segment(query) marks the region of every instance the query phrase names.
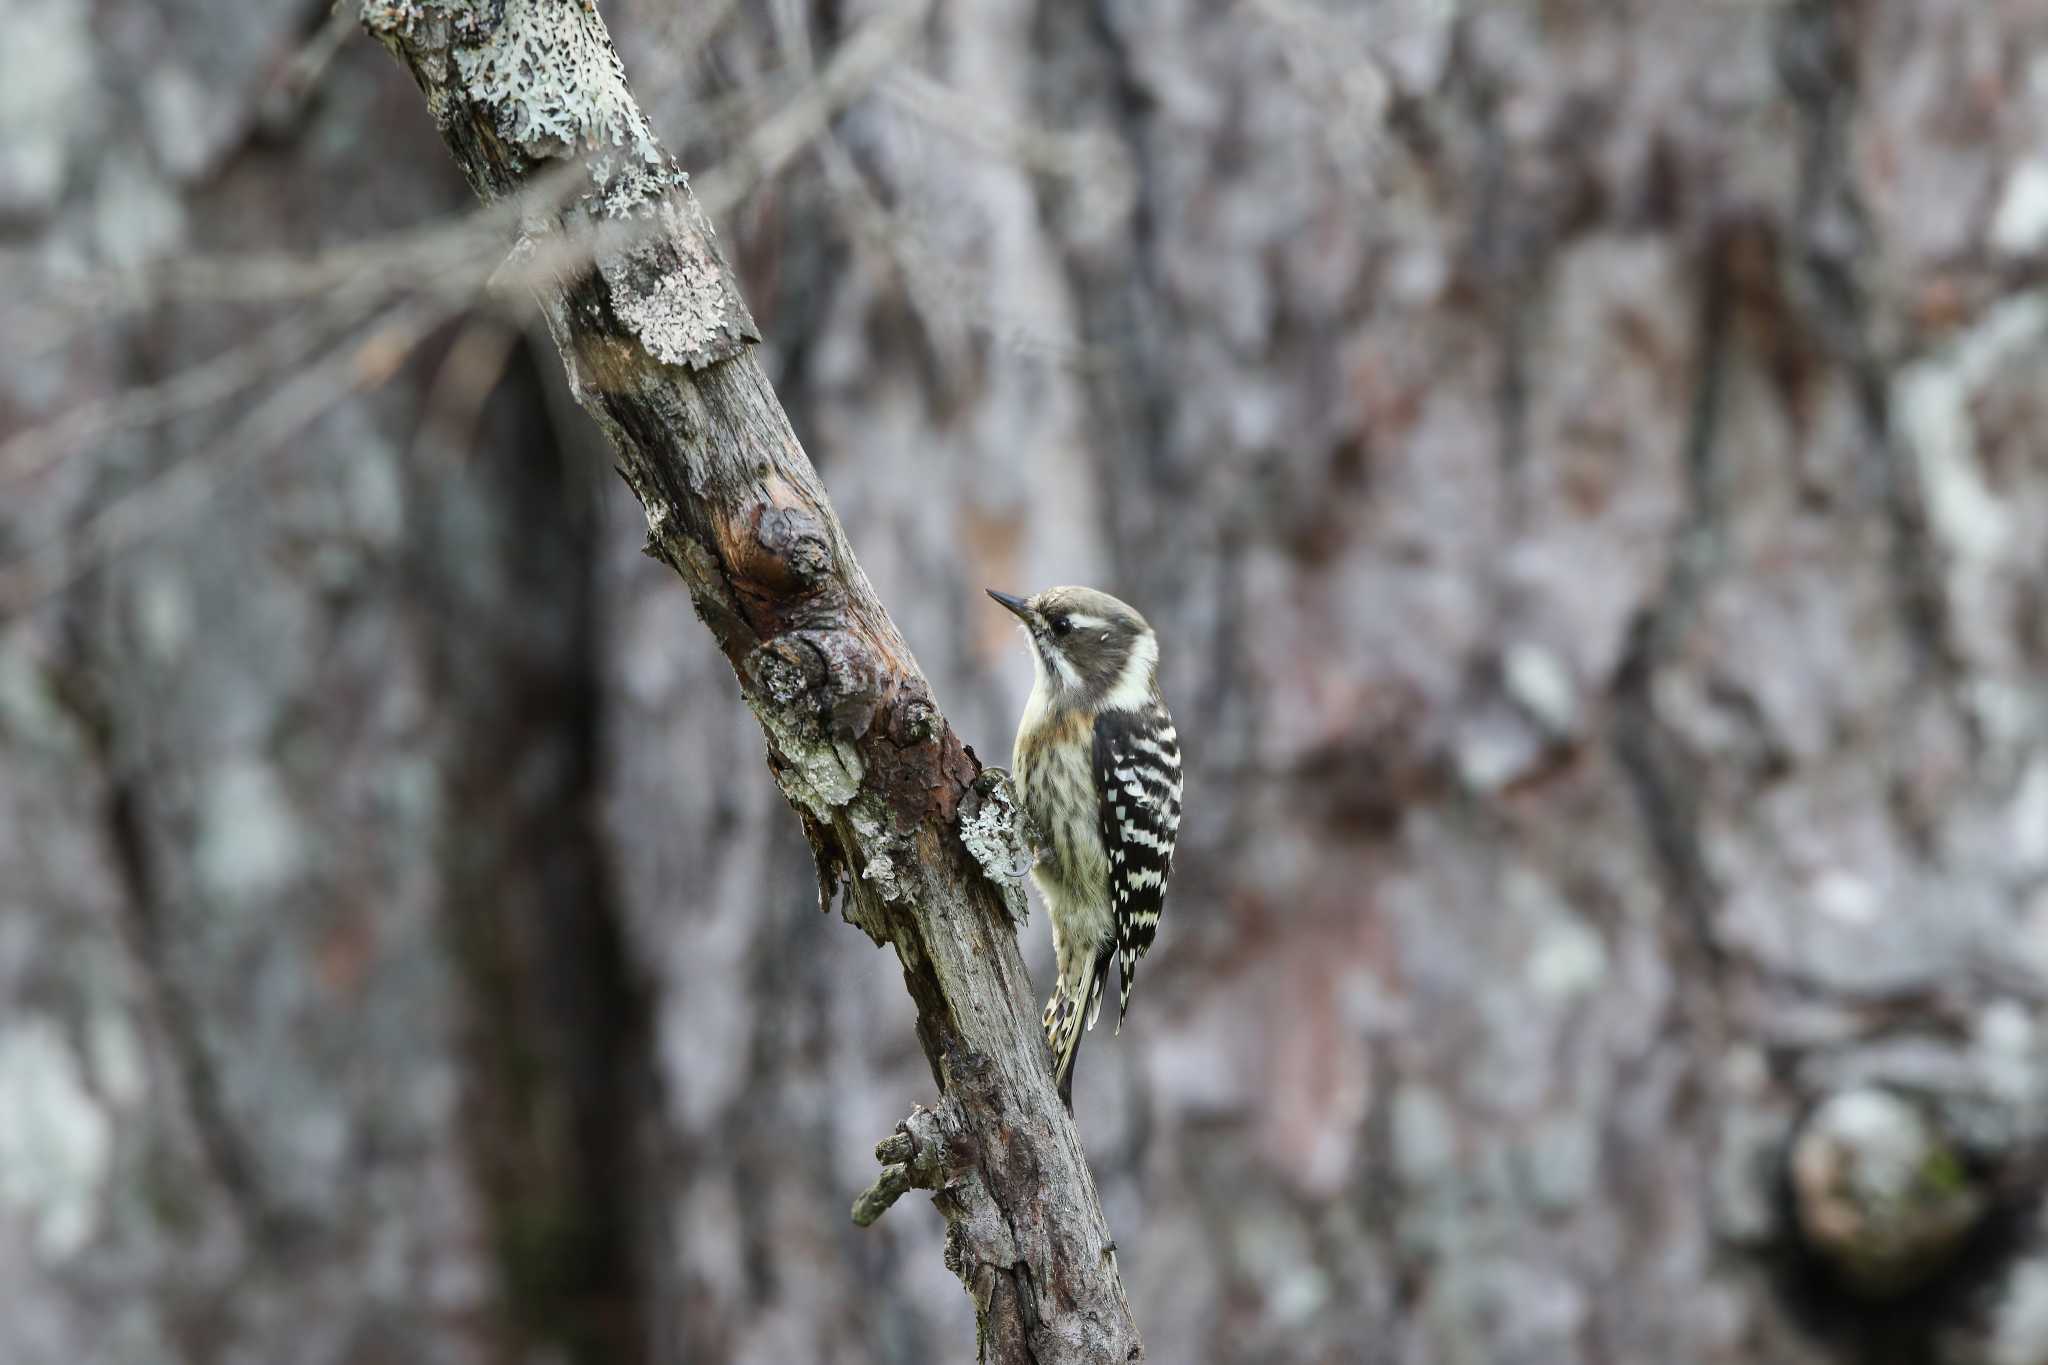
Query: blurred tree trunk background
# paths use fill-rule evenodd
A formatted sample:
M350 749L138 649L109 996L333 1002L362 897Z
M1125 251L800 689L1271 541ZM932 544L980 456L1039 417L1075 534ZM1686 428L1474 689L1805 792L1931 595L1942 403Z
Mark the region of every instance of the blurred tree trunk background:
M760 127L801 108L842 46L901 7L861 0L605 4L633 83L682 163L744 190L720 221L784 402L950 719L988 762L1004 762L1029 665L982 586L1103 585L1151 616L1188 762L1188 819L1161 939L1127 1031L1089 1047L1075 1102L1149 1357L1166 1362L2048 1361L2048 1035L2048 293L2048 3L1974 0L989 0L933 7L823 110L820 134L763 174ZM810 860L723 663L668 572L639 555L640 517L532 330L501 310L419 311L433 284L335 255L446 226L469 202L402 72L326 6L0 0L0 1358L10 1362L907 1362L966 1358L974 1321L919 1197L866 1232L847 1221L879 1138L931 1087L894 963L817 908Z

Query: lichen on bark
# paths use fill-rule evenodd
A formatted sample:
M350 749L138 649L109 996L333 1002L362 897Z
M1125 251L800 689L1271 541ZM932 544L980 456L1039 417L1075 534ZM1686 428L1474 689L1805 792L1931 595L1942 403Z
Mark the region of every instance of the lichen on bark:
M428 6L366 5L365 20L419 81L451 153L486 200L525 194L522 234L529 243L593 233L590 260L562 259L537 290L578 399L613 443L623 475L647 511L647 549L681 576L762 728L769 765L811 839L823 902L844 882L846 917L895 950L917 1010L917 1030L946 1112L960 1122L946 1149L959 1168L934 1199L949 1225L948 1256L976 1305L982 1359L1122 1362L1142 1354L1072 1119L1058 1100L1015 936L1017 888L994 878L963 839L959 815L970 802L980 849L1009 840L976 761L946 723L907 645L863 575L827 498L748 344L756 334L687 180L651 139L595 7L513 0L489 7L451 2ZM660 181L657 195L622 203L617 156ZM565 196L545 184L558 164L584 193ZM618 238L607 220L624 216L632 232ZM629 199L650 182L630 180Z

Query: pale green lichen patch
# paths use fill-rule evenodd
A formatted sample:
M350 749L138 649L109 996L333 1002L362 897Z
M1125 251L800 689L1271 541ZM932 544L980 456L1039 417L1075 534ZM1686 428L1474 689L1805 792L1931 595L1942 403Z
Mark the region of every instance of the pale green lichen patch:
M865 765L854 745L829 739L811 727L795 722L777 707L750 701L750 707L768 736L775 762L776 779L787 799L821 821L829 823L837 810L847 805L859 793Z
M1028 900L1019 880L1036 861L1025 834L1024 818L1008 774L991 768L975 783L975 801L970 809L963 803L960 830L963 844L991 882L1001 891L1012 919L1020 925L1028 919Z
M72 136L74 128L91 126L93 105L104 96L97 86L90 6L62 0L30 0L8 7L6 42L0 44L0 124L8 133L0 142L0 216L22 219L37 218L56 210L86 147Z
M284 890L303 868L311 842L275 769L253 755L229 761L212 773L205 789L192 859L203 884L223 905L250 908L262 906Z
M1949 1262L1983 1214L1987 1202L1945 1136L1919 1108L1891 1092L1868 1088L1832 1095L1809 1116L1791 1151L1790 1170L1796 1210L1805 1241L1833 1265L1849 1288L1880 1297L1912 1288Z
M2012 506L2000 496L1984 464L1972 404L1974 397L2000 365L2036 346L2048 331L2048 300L2035 293L2009 299L1988 312L1984 320L1943 350L1902 368L1893 382L1892 409L1896 429L1915 458L1935 535L1965 569L1998 558L2016 537Z
M631 92L620 60L595 6L543 0L430 4L367 0L364 22L402 52L420 76L443 130L464 113L487 124L496 141L517 150L527 164L514 173L555 162L580 163L589 185L564 215L575 233L594 232L589 243L619 319L658 361L698 369L738 354L760 336L716 249L711 226L688 193L688 177L664 152ZM503 192L496 169L482 177Z
M898 873L892 855L885 849L873 852L862 872L862 877L875 883L884 900L892 902L898 898Z
M90 1093L77 1059L54 1024L34 1019L0 1034L0 1207L21 1211L33 1228L37 1250L52 1261L74 1256L91 1239L98 1222L102 1188L112 1156L113 1137L110 1119Z
M551 0L506 0L502 20L488 27L474 45L458 45L453 52L456 68L472 99L491 108L499 135L541 158L571 150L590 152L616 147L644 165L662 165L660 148L633 98L619 58L594 7Z
M662 231L601 260L600 267L612 292L614 309L651 355L665 363L697 369L737 353L759 334L722 262L716 257L711 226L686 197L662 199L657 211ZM608 198L606 213L615 212Z
M78 713L65 703L62 683L53 670L32 656L26 647L16 647L0 639L0 736L30 751L41 751L52 757L63 758L79 751L83 737Z
M898 865L895 851L897 843L879 801L871 797L848 809L848 818L865 861L861 871L862 878L873 885L875 892L884 901L892 904L902 900L909 894L903 881L906 869Z

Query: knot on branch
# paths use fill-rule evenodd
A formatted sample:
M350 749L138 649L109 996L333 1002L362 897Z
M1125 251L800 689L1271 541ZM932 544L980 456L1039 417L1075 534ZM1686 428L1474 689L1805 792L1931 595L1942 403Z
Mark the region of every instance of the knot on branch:
M1803 1242L1831 1266L1845 1287L1864 1299L1892 1298L1922 1285L1957 1259L1990 1206L1990 1194L1959 1148L1928 1111L1887 1089L1865 1087L1834 1093L1807 1116L1791 1147L1788 1163L1793 1204Z
M757 504L753 514L753 550L736 566L747 578L779 593L807 593L826 579L831 569L831 549L822 521L806 507L777 505Z
M763 638L793 632L855 632L846 588L838 573L832 539L823 518L763 462L758 471L761 495L721 516L714 530L730 584L743 605L757 635Z
M880 664L866 643L847 630L804 633L826 661L827 677L822 699L829 733L833 739L849 743L867 735L881 701L882 685Z
M884 1167L873 1184L856 1199L852 1208L852 1219L857 1226L870 1226L909 1189L947 1191L974 1169L976 1149L958 1102L944 1096L935 1110L918 1105L907 1119L898 1123L895 1132L876 1146L876 1158Z
M847 622L843 592L834 576L831 542L823 521L808 507L761 502L722 538L728 559L727 577L743 600L756 632L765 641L749 656L742 674L776 705L801 711L806 730L815 721L820 739L850 744L867 736L882 702L887 669L870 644Z
M741 672L758 699L796 713L813 739L851 743L867 735L882 698L878 664L864 642L846 631L804 630L773 637L755 648L746 658Z
M774 638L760 645L748 656L745 666L746 679L766 699L779 706L793 706L809 693L821 689L827 680L828 670L824 656L815 644L800 635Z
M880 742L867 748L875 775L875 789L884 796L899 827L906 829L930 822L951 826L956 817L957 807L980 767L943 718L924 679L913 672L897 668L873 720Z
M889 737L892 744L905 749L928 743L939 738L944 729L944 721L921 680L913 680L902 688L892 709Z

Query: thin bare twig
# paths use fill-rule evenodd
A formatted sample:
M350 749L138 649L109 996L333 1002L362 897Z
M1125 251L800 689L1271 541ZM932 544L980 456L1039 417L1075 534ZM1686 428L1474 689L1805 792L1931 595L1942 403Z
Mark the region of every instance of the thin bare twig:
M336 347L313 364L300 370L235 424L206 460L183 460L124 493L74 527L45 539L0 571L0 618L19 614L127 550L166 525L176 523L217 497L221 489L259 458L275 452L347 394L380 387L445 314L424 300L399 304L354 343Z
M696 191L707 212L716 217L738 203L753 185L773 177L827 128L834 117L878 82L914 40L931 6L931 0L908 0L870 19L836 49L825 67L799 87L799 94L756 128L720 166L694 179Z
M582 230L551 233L505 262L498 247L514 224L551 214L564 196L582 189L578 168L556 166L512 194L454 222L308 256L190 257L63 284L64 311L80 324L179 298L224 302L278 302L319 295L340 316L296 315L263 335L147 388L93 400L0 443L0 484L33 477L110 433L154 426L227 400L282 372L331 335L404 292L432 301L449 317L486 287L504 294L527 294L606 255L624 252L664 228L653 216L598 222ZM866 93L912 40L931 0L909 0L863 25L798 97L749 133L728 164L701 178L698 200L714 215L730 211L760 182L776 174L850 102ZM68 335L55 319L42 317L20 331L36 339L28 354L46 354Z
M513 321L489 312L469 318L442 360L429 387L414 441L414 450L427 458L456 456L473 449L484 408L502 376L522 331Z
M386 302L379 292L367 289L345 295L344 305L328 312L294 313L246 341L157 383L90 400L54 421L16 435L0 445L0 487L41 475L70 453L115 434L169 422L224 401L294 367L338 333L355 326Z

